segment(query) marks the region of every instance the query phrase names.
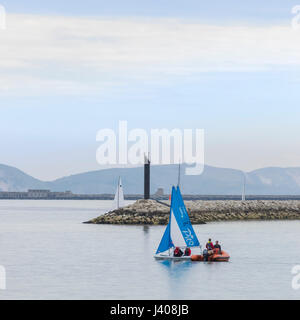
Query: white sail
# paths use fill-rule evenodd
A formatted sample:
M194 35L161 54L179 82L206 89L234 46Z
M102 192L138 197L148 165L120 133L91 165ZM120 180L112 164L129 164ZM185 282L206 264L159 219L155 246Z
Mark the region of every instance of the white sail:
M171 214L170 217L171 221L170 226L170 234L174 245L180 247L185 247L186 245L186 243L182 235L182 233L175 217L174 214L173 210L171 210Z
M123 188L121 180L121 178L119 178L117 189L115 195L113 206L113 209L111 210L115 210L125 206L125 202L124 197Z

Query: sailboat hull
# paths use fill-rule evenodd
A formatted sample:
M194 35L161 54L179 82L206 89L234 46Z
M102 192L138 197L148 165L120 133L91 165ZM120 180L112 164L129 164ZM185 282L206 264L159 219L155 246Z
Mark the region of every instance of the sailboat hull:
M166 255L155 255L154 258L158 260L174 260L179 261L186 260L184 261L188 260L191 260L191 256L187 256L177 257Z

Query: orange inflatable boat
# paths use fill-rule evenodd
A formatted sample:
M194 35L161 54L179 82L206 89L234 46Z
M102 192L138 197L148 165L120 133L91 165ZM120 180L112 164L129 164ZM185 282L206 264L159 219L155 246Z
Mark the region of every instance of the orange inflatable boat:
M214 253L213 254L209 256L207 261L224 262L228 262L230 258L229 254L223 250L222 249L222 254L221 252L220 254L218 249L214 249ZM205 261L203 255L192 255L191 258L192 261Z

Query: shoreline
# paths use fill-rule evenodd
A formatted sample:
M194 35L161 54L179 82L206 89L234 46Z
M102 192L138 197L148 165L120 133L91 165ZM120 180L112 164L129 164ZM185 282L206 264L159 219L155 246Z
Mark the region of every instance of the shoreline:
M196 201L184 201L192 224L204 224L208 222L229 221L270 220L300 220L300 200L252 200L242 201L224 200L208 201L198 200ZM154 200L139 200L131 205L112 211L83 223L92 224L105 224L128 225L164 225L168 224L170 207L168 201L163 202Z

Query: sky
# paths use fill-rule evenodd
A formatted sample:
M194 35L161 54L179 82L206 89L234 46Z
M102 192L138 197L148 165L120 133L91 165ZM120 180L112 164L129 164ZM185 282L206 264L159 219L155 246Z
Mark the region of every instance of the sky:
M0 163L14 166L39 179L52 180L63 176L102 168L96 161L96 151L100 144L95 139L98 130L105 128L117 129L119 120L127 120L129 129L142 128L149 131L156 128L200 128L205 130L205 164L249 171L268 166L300 166L299 134L300 98L300 30L292 27L293 14L291 9L300 4L295 1L210 1L180 1L176 0L150 1L139 0L85 1L33 1L0 0L0 4L6 10L6 29L0 32Z

